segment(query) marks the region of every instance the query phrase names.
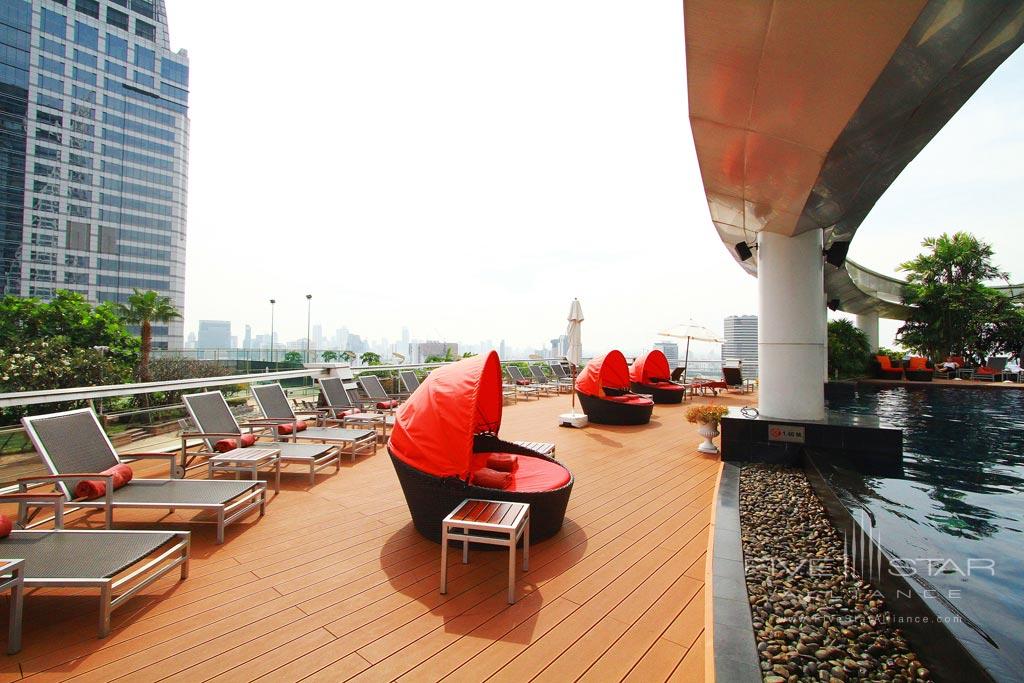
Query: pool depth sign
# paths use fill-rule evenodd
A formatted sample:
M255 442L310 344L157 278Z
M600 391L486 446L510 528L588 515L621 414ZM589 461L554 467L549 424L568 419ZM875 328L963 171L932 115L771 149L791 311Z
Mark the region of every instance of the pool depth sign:
M803 444L805 443L805 433L804 426L800 425L781 425L769 424L768 431L769 441L785 442Z

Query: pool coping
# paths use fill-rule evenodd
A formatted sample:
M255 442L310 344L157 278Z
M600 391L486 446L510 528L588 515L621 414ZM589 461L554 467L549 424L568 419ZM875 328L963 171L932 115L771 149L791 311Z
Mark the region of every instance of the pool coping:
M706 567L706 592L706 629L711 630L706 661L707 679L733 683L760 683L762 678L746 584L739 512L739 489L740 467L734 463L722 462L710 526L708 559Z

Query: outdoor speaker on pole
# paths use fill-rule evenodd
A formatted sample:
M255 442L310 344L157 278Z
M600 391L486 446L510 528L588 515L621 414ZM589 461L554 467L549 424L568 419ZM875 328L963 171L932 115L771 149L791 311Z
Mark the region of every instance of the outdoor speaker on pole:
M749 245L744 241L735 244L734 249L741 262L750 259L752 255L752 251Z
M842 266L846 259L850 244L850 241L836 241L831 244L829 248L825 251L825 256L826 262L838 268Z

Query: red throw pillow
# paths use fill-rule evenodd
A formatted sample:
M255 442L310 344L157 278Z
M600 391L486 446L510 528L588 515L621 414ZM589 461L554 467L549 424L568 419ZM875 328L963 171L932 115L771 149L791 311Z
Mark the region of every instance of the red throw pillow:
M918 357L914 356L909 359L908 364L908 369L912 371L927 370L927 360L922 357Z
M280 435L289 435L293 433L293 426L298 433L307 429L307 422L299 420L299 422L293 423L277 425L277 430Z
M383 401L377 402L376 407L379 409L389 409L394 408L398 406L398 401L394 400Z
M976 374L989 375L995 375L999 373L993 369L985 366L980 367L976 369Z
M239 447L246 448L251 446L256 443L256 436L251 433L240 435L241 444L238 439L232 438L218 440L214 445L214 450L220 453L225 453Z
M11 520L4 515L0 514L0 538L6 538L11 532L13 528L13 524Z
M524 379L520 380L516 380L516 384L520 386L527 386L531 384L531 381L527 379Z
M500 489L504 489L508 487L511 482L511 474L508 472L501 472L486 467L477 470L472 473L471 482L474 485L487 488Z
M335 417L340 419L346 417L353 415L362 413L362 410L358 408L351 408L349 409L335 411Z
M106 483L102 480L83 480L76 485L75 492L75 496L79 498L92 499L103 497L106 493ZM123 464L119 464L99 473L112 475L113 486L115 490L119 489L133 479L133 470L127 465Z
M518 468L518 459L517 455L508 453L493 453L487 457L487 468L502 472L515 472Z

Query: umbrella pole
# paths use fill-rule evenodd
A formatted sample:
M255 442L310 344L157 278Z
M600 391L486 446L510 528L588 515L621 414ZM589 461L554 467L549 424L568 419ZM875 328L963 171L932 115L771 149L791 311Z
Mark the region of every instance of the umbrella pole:
M686 349L685 354L684 361L684 365L683 382L685 385L688 372L688 354L690 342L690 337L687 337Z
M572 374L573 384L571 389L572 401L572 414L575 415L575 390L576 372L576 368L575 364L570 363L572 370Z

